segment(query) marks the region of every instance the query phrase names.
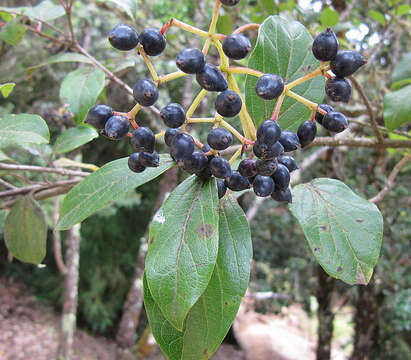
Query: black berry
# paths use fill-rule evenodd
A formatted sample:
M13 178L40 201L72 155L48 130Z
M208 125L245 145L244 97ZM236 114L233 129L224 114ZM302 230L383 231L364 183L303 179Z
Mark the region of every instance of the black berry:
M110 139L117 140L127 135L127 134L129 130L129 119L123 116L116 115L111 117L107 120L107 121L105 125L105 129L104 129L106 136L110 138Z
M231 145L232 141L232 136L231 132L224 128L216 128L211 130L207 137L207 142L210 146L212 148L216 150L223 150L227 148Z
M229 177L225 179L225 185L230 189L234 191L242 191L247 189L250 187L250 183L248 179L240 174L238 171L234 170Z
M256 195L260 197L266 197L272 194L275 188L275 184L272 178L268 176L257 175L254 180L253 183L253 189Z
M130 155L128 159L128 166L130 170L136 173L140 173L142 172L147 168L140 163L139 158L140 154L138 153L134 153Z
M268 145L260 143L257 139L254 144L253 149L254 154L259 158L264 160L268 160L276 158L284 152L284 148L282 144L278 141L272 145Z
M283 146L285 152L289 152L297 150L300 146L298 135L293 132L289 130L283 130L281 134L279 141Z
M155 151L151 153L147 152L140 152L139 159L140 164L146 167L158 167L160 162L159 156L157 152Z
M185 122L186 118L185 110L184 109L180 104L176 103L170 103L160 111L160 115L164 122L166 126L170 127L171 128L177 128L179 127Z
M193 153L184 160L184 170L188 172L188 173L195 174L201 173L208 165L208 160L203 151L194 151Z
M331 111L333 112L328 112L325 116L323 120L322 126L328 130L332 132L338 133L344 131L348 126L348 122L344 114L340 113L341 112Z
M289 188L285 189L287 190L275 189L275 191L271 194L272 199L278 202L292 203L292 196L291 192Z
M272 100L278 98L282 93L284 89L284 82L280 75L273 74L265 74L259 78L256 85L256 91L257 95L266 100Z
M170 146L170 153L173 159L178 162L182 162L191 155L194 151L194 141L191 135L184 133L180 133L175 135L172 140Z
M197 73L196 78L197 81L202 88L208 91L215 91L220 92L225 90L229 87L227 81L224 77L220 70L215 66L211 64L206 64L202 73Z
M261 143L268 145L272 145L278 141L280 137L281 133L281 129L278 123L279 122L277 122L270 119L265 121L258 127L257 132L257 140Z
M203 72L206 63L204 54L200 50L193 48L186 48L177 55L176 62L177 67L182 71L189 74L195 74Z
M289 186L290 180L290 173L287 167L279 163L277 169L272 176L273 179L275 183L276 189L285 190Z
M152 56L156 56L162 53L166 46L166 39L159 29L153 28L146 28L140 33L139 42L143 46L144 50L148 55Z
M226 194L227 188L224 182L224 180L218 179L217 180L218 198L220 199Z
M339 43L337 38L335 34L331 28L327 28L327 29L320 33L315 39L312 46L312 50L314 55L318 60L323 61L327 61L334 60L336 56L339 47Z
M230 176L231 174L231 168L230 164L225 158L221 157L216 157L210 160L209 166L212 174L213 175L217 178L224 179Z
M238 170L240 173L242 175L248 178L253 177L256 175L257 175L256 160L252 159L245 159L241 161L238 166Z
M352 89L350 82L344 78L342 79L335 77L327 80L325 90L328 97L330 100L338 102L349 102L351 97Z
M158 97L158 89L155 83L150 80L145 79L143 80L139 80L134 87L133 92L134 99L142 106L152 106L157 101Z
M241 110L242 106L242 102L240 96L235 92L231 90L225 90L218 95L215 102L215 106L216 110L221 116L226 117L233 117L237 115Z
M120 24L111 31L109 35L109 41L113 47L119 50L125 51L134 49L137 46L139 39L137 32L132 26L124 24Z
M93 107L89 110L87 117L85 121L87 123L91 125L97 129L104 129L106 123L109 118L113 115L113 111L112 108L106 105L101 104Z
M295 170L298 169L298 165L296 161L292 156L284 155L279 157L278 162L287 167L290 173Z
M301 147L304 147L312 143L315 138L317 132L317 128L315 123L309 120L307 120L300 125L298 129L297 134Z
M172 139L178 134L180 133L180 130L173 128L169 128L171 129L167 129L165 133L164 139L167 146L171 146Z
M248 54L251 49L251 43L249 39L243 34L232 34L227 36L223 43L223 51L228 57L232 59L239 60L245 58Z
M256 162L256 168L259 175L267 176L271 176L276 170L277 169L278 163L276 159L268 160L264 160L258 159Z
M319 108L327 112L334 111L334 108L331 106L327 104L323 104L319 105ZM317 111L315 116L315 120L320 124L322 125L323 120L325 115L323 115L319 112Z
M152 129L150 129L146 127L141 127L132 132L131 142L132 146L138 150L139 151L153 152L154 151L155 141L155 136L151 130Z
M236 5L241 1L239 0L221 0L221 3L226 6L230 6L231 7Z
M330 63L331 69L336 76L340 78L348 77L358 70L362 66L367 62L366 58L360 53L356 51L348 50L342 50L337 53L335 60Z

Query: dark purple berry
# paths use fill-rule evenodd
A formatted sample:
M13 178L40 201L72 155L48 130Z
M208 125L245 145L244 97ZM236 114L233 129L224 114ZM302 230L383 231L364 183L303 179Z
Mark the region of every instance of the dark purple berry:
M166 130L164 138L167 146L171 146L172 139L178 134L180 134L180 130L179 129L171 128Z
M159 156L157 152L155 151L151 153L147 152L140 152L139 159L140 164L146 167L158 167L160 162Z
M252 46L250 41L245 35L240 33L241 34L232 34L226 37L223 43L223 51L229 58L233 59L238 60L242 59L246 57L250 51Z
M131 143L134 148L139 151L153 152L154 151L155 141L155 136L151 130L152 129L150 129L146 127L139 127L137 130L133 131L131 139Z
M205 144L203 145L201 150L205 153L207 153L211 151L211 147L207 144Z
M287 167L279 163L277 169L272 176L273 180L274 180L276 189L285 190L289 186L290 180L290 173Z
M172 140L170 146L170 153L173 159L177 162L182 162L191 155L194 151L194 141L191 135L184 133L180 133L175 135Z
M276 170L278 165L278 161L276 159L268 160L264 160L258 159L256 162L256 168L259 175L267 176L271 176L275 171Z
M298 135L293 132L289 130L283 130L281 134L279 141L283 146L285 152L289 152L297 150L300 146Z
M89 110L87 117L85 121L87 123L91 125L97 129L104 129L106 123L109 118L113 115L113 111L112 108L106 105L101 104L93 107Z
M366 58L360 53L356 51L350 50L342 50L337 53L335 60L334 59L330 64L332 72L338 77L341 78L347 77L351 75L357 71L360 67L367 63Z
M289 188L288 188L284 190L279 189L275 189L271 196L273 200L277 201L278 202L292 203L292 196L291 192Z
M278 141L272 145L268 145L260 143L257 139L254 144L253 149L254 154L259 158L264 160L268 160L276 158L284 152L284 148L282 144Z
M323 104L319 105L319 108L327 112L334 111L334 108L331 106L327 104ZM315 119L318 123L322 125L323 120L325 115L323 115L319 112L317 111L315 115Z
M334 60L338 51L339 47L339 43L337 38L335 34L331 28L328 28L322 32L315 38L312 46L312 50L315 57L316 58L321 61L327 61Z
M106 136L110 138L110 139L117 140L127 135L127 134L129 130L129 121L127 117L116 115L111 117L107 120L107 121L105 125L105 132Z
M208 160L203 151L199 150L200 151L195 151L189 156L184 160L184 164L183 166L184 170L191 174L198 174L202 172L208 165Z
M275 184L272 178L268 176L257 175L254 180L253 183L253 189L256 195L260 197L265 197L270 196L273 192L275 188Z
M223 150L228 148L231 144L233 139L232 140L232 135L230 131L224 128L214 128L216 129L212 129L207 138L207 142L210 146L212 148L216 150Z
M153 28L146 28L140 33L139 42L143 46L144 50L148 55L152 56L156 56L162 53L166 46L166 39L159 29Z
M272 100L278 98L282 93L284 89L284 82L281 76L274 74L265 74L259 78L256 85L256 91L257 95L266 100Z
M238 170L240 173L242 175L248 178L252 177L256 175L257 175L256 160L252 159L245 159L241 161L238 166Z
M176 64L179 69L185 73L191 74L195 74L203 72L206 63L204 54L200 50L193 48L186 48L180 52L177 56L176 60Z
M140 163L139 158L140 154L138 153L134 153L130 155L128 159L128 166L130 170L136 173L140 173L142 172L147 168Z
M313 121L307 120L300 125L297 132L297 135L302 148L312 143L315 138L317 132L317 128L315 123Z
M216 157L212 159L211 160L209 164L210 169L213 176L217 178L224 179L230 176L232 171L231 172L231 167L229 162L224 158L220 156L221 157Z
M113 47L117 49L122 51L126 51L134 49L137 45L139 40L138 33L132 26L124 24L120 24L115 27L109 34L109 41Z
M347 119L343 113L333 111L332 112L328 112L324 117L322 126L326 129L332 132L338 133L343 131L348 127L348 123Z
M268 145L272 145L278 141L280 137L281 133L281 129L278 123L279 122L277 122L270 119L269 120L265 120L258 128L257 133L257 139L260 143Z
M177 128L179 127L185 122L186 118L185 110L184 109L180 104L176 103L170 103L160 111L160 115L164 122L166 126L170 127L171 128Z
M348 80L335 77L327 80L325 90L327 95L330 100L337 102L349 102L351 97L352 89L350 82Z
M197 73L196 78L197 81L202 88L208 91L220 92L225 90L229 87L227 81L224 77L220 70L215 66L211 64L206 64L202 73Z
M234 170L229 177L225 179L225 185L230 189L234 191L242 191L247 189L250 187L250 183L248 179L240 174L238 171Z
M221 116L226 117L233 117L237 115L241 110L242 106L242 102L240 96L235 92L231 90L225 90L218 95L215 102L215 106L216 110Z
M295 159L291 156L287 155L284 155L279 157L278 162L283 165L287 167L290 173L295 170L298 169L298 165Z
M217 180L218 198L220 199L226 194L227 188L225 184L224 180L218 179Z
M241 1L239 0L221 0L221 3L226 6L230 6L231 7L236 5Z
M133 90L133 94L134 98L140 105L145 106L152 106L157 101L158 97L158 89L155 83L150 80L145 79L143 80L139 80L136 84Z

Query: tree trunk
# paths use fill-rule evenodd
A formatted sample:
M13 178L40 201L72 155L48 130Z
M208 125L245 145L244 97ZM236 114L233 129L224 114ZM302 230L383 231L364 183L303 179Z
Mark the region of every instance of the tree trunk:
M58 355L58 360L70 360L72 355L72 350L76 326L77 301L78 293L79 263L80 225L75 225L73 228L67 231L66 246L66 260L67 272L64 279L64 288L60 340Z
M372 360L372 350L375 345L375 334L378 322L378 308L375 291L375 286L372 280L367 286L359 286L357 296L355 322L354 348L350 360Z
M133 354L133 349L136 342L136 331L143 304L143 286L142 281L145 265L145 259L148 247L147 243L149 224L145 236L142 238L135 271L131 287L128 293L123 309L123 311L116 337L117 349L117 359L122 360L131 360L136 358ZM153 211L153 217L161 206L167 196L177 185L178 168L174 167L166 172L163 177L160 186L159 193L156 204Z
M316 293L318 304L318 320L319 324L318 329L318 336L316 356L316 360L329 360L331 356L331 345L333 333L333 321L335 315L332 310L332 296L335 285L335 279L327 275L325 271L319 266L317 266L317 277L318 281Z

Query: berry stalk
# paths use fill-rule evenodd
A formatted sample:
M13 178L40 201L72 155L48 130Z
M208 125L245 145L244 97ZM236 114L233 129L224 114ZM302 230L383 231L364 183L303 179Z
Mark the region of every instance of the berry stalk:
M217 0L214 7L213 16L210 25L208 33L208 36L215 34L216 30L216 27L219 15L219 11L221 6L221 1L219 0Z
M260 72L260 71L245 67L237 67L234 66L227 68L226 72L232 74L245 74L257 77L258 78L264 75L264 73Z
M248 23L250 24L246 24L236 29L233 33L235 34L239 34L248 30L254 29L258 30L260 28L260 24L254 23Z
M175 72L158 77L157 81L157 85L160 85L174 80L185 76L189 74L187 74L181 71L177 71Z
M243 150L241 146L233 155L229 161L230 165L232 166L236 159L242 154L242 150Z
M292 82L286 85L286 90L289 90L296 86L305 82L315 77L325 75L328 70L330 70L330 65L322 65L312 72L300 78L299 78Z
M325 111L319 108L317 103L312 102L309 100L295 93L290 90L288 90L284 93L288 96L291 97L300 102L315 112L317 111L324 115L327 113Z
M181 21L174 18L173 18L168 22L166 23L160 31L163 35L164 35L167 30L172 26L176 27L191 33L198 35L202 37L208 37L209 33L198 28L185 23Z
M152 77L154 81L154 82L158 82L159 78L157 73L151 61L144 50L142 45L140 43L137 48L138 52L142 57Z

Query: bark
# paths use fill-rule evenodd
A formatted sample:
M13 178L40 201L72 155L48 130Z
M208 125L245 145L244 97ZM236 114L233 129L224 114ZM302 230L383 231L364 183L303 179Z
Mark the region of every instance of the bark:
M316 357L317 360L329 360L331 357L331 345L333 333L333 321L335 315L332 310L332 296L336 281L335 279L327 275L323 269L319 266L317 266L318 270L317 277L318 281L316 293L318 304L318 320L319 324L318 329L318 335Z
M133 352L134 346L137 340L136 331L143 306L143 287L142 280L145 264L145 259L148 247L147 242L149 225L145 236L141 241L134 277L123 308L123 311L116 337L117 349L117 359L122 360L130 360L135 359ZM159 193L155 207L154 206L153 216L161 206L167 196L177 185L178 168L174 167L165 173L161 181Z
M67 232L66 245L66 260L67 272L64 279L64 285L63 304L61 328L59 349L57 358L60 360L70 360L72 357L72 350L76 326L77 301L78 293L79 263L80 225L76 225Z

